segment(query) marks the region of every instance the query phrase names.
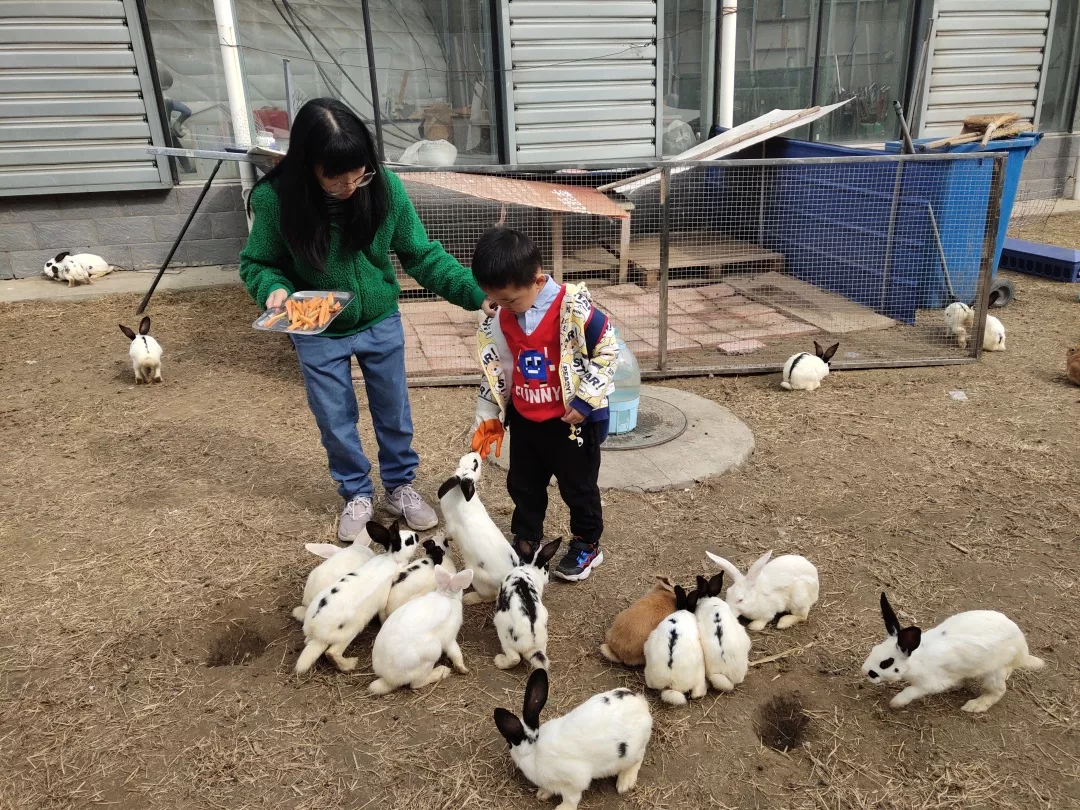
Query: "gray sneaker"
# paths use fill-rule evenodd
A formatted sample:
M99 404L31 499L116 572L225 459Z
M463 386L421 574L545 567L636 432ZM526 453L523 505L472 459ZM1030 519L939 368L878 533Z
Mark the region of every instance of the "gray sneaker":
M365 496L359 496L350 500L345 506L340 517L337 535L340 542L353 543L362 536L366 529L367 523L373 519L373 498Z
M387 508L390 514L396 517L404 516L407 523L413 531L423 531L434 528L438 523L438 516L432 507L427 504L410 483L397 488L388 494L388 503Z

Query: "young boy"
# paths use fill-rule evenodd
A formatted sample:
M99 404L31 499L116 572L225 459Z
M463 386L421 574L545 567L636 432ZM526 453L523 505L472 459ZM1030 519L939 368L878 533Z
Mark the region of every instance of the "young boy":
M480 237L473 255L472 270L479 287L499 306L499 312L482 323L478 332L478 347L484 378L479 392L472 448L486 458L493 443L500 456L505 424L512 432L507 488L515 506L511 526L515 540L542 541L549 480L555 476L561 496L570 510L571 542L554 575L568 581L582 581L604 560L599 544L603 529L601 500L598 482L602 444L608 433L608 401L618 356L617 343L606 315L594 308L585 285L560 285L543 272L540 252L527 236L511 228L494 227Z

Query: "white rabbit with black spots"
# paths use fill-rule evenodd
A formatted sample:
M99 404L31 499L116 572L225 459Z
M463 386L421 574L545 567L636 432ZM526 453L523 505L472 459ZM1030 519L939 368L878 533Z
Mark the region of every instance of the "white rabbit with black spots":
M983 347L984 351L997 352L1006 350L1005 342L1006 336L1005 329L1001 321L994 316L987 314L984 330Z
M824 350L815 340L815 354L801 352L791 356L785 363L782 372L781 388L787 390L813 391L819 388L823 379L830 373L830 362L839 346L839 342Z
M396 520L389 530L374 522L367 523L367 531L373 540L385 548L387 552L375 556L358 569L350 572L316 595L308 606L304 621L305 646L295 666L298 675L307 672L324 651L340 671L352 671L359 660L343 656L347 647L386 603L394 576L411 560L419 546L416 532L401 529Z
M475 452L470 452L461 458L455 474L440 486L438 494L444 518L446 535L456 543L464 567L474 570L473 590L464 596L464 605L495 601L505 576L520 563L518 556L499 528L490 517L476 493L476 486L481 474L481 456Z
M695 610L704 656L706 676L711 685L719 691L731 691L745 679L749 664L749 654L752 644L750 637L726 602L719 597L723 587L723 572L708 580L700 575L697 579L698 602Z
M947 306L944 311L944 320L947 330L956 338L959 348L966 349L968 344L969 333L974 323L974 310L966 303L957 301Z
M750 619L749 630L760 631L778 615L777 628L782 630L807 620L810 608L816 603L819 595L819 583L817 568L803 556L785 555L771 560L772 550L754 562L745 576L728 560L708 552L708 557L726 571L733 580L726 593L726 601L736 614Z
M524 657L532 669L548 667L547 646L547 630L548 612L542 601L544 587L549 582L548 565L562 543L559 539L543 545L523 542L517 548L522 564L512 569L502 582L493 619L503 652L495 656L494 663L498 669L514 668Z
M698 622L695 612L698 596L696 591L687 592L680 586L675 586L676 610L659 624L650 634L645 643L645 678L647 687L661 691L661 700L670 705L686 705L686 693L694 700L706 696L707 686L704 653L701 641Z
M365 529L359 538L349 546L345 547L324 543L319 544L309 543L304 545L307 551L325 560L309 572L300 606L293 609L292 614L296 620L304 622L308 606L316 595L350 572L358 569L375 556L375 551L370 547L371 537Z
M512 759L524 776L537 787L537 799L543 802L557 795L562 799L556 810L575 810L593 780L617 776L616 789L621 796L635 787L652 730L652 719L647 700L641 695L622 688L595 695L566 714L541 725L540 715L547 701L549 680L547 670L537 668L531 674L526 687L522 716L519 718L507 709L499 708L494 711L495 724L510 746Z
M161 371L163 351L162 347L154 338L149 335L150 327L150 317L145 315L140 322L138 334L125 325L119 325L120 330L131 341L129 353L137 383L144 383L159 382L163 381Z
M68 251L63 251L52 259L46 261L43 267L43 275L50 279L67 282L69 287L79 284L91 284L93 279L105 276L116 269L100 256L88 253L72 254Z
M449 553L449 539L442 533L424 541L422 545L427 556L412 562L396 575L385 607L379 613L380 622L385 622L386 618L407 602L436 590L435 567L440 565L452 575L457 571Z
M927 695L942 693L957 688L965 681L977 681L983 690L981 695L966 702L962 707L962 711L976 713L985 712L1005 695L1007 679L1015 669L1038 671L1046 665L1043 659L1030 655L1024 632L1010 619L998 611L976 610L955 614L924 633L918 626L902 627L886 596L883 592L879 603L889 637L874 648L862 666L863 673L874 683L907 682L908 686L892 698L890 705L897 709Z
M436 589L401 606L388 617L375 640L372 653L372 667L378 678L368 686L372 694L386 694L406 685L415 690L438 682L449 676L450 668L436 665L444 653L458 673L468 674L457 638L462 622L462 591L471 583L472 571L468 569L454 574L438 564L433 570Z

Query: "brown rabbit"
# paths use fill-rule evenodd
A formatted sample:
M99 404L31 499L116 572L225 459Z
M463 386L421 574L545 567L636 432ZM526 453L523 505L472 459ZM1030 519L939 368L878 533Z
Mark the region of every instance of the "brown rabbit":
M1067 349L1067 369L1066 373L1068 378L1076 385L1080 385L1080 346Z
M675 584L668 577L657 577L657 582L648 592L629 607L617 614L606 634L605 643L600 646L601 654L610 661L631 666L645 666L644 644L650 633L668 616L676 610Z

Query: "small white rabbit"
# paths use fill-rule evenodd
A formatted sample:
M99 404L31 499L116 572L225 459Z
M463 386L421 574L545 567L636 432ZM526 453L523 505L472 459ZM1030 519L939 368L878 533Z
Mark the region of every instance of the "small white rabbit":
M457 543L464 567L474 570L473 590L464 596L464 605L495 601L505 576L521 562L511 545L490 517L476 493L476 486L481 474L481 456L477 453L471 452L462 457L455 474L440 486L438 494L445 522L445 535Z
M983 342L983 347L984 351L1006 351L1005 340L1006 338L1005 329L1001 321L994 316L988 314L986 317Z
M157 341L149 335L150 325L150 316L144 316L140 323L138 335L128 327L119 324L121 332L131 341L129 352L137 384L141 382L148 383L162 381L161 368L161 359L163 355L163 349Z
M547 566L559 548L562 540L555 540L542 546L538 543L527 548L524 543L517 548L522 564L512 569L502 582L493 619L503 652L494 658L495 667L507 670L515 666L524 658L532 668L548 668L549 660L546 653L548 612L542 601L544 587L549 581Z
M436 665L444 653L458 673L468 674L457 639L462 621L462 590L470 584L473 572L467 569L454 575L439 564L434 569L436 590L407 602L389 616L375 639L372 655L372 667L378 678L368 686L372 694L384 695L406 684L414 690L438 682L449 676L450 668Z
M448 552L449 539L440 534L423 542L423 547L426 553L424 558L412 562L395 577L386 605L379 613L380 622L385 622L387 617L409 601L436 590L435 567L440 565L452 575L458 571Z
M974 321L974 310L965 303L957 301L946 307L944 311L944 318L945 324L950 333L956 337L959 348L966 349L968 344L969 332L973 327Z
M622 688L595 695L563 716L540 725L540 715L547 701L549 680L547 670L535 669L530 676L526 688L522 715L520 719L507 709L497 708L494 713L495 724L510 746L512 759L524 776L537 787L537 800L545 801L556 795L562 798L557 810L576 810L582 795L594 779L617 776L616 789L621 796L635 787L652 729L652 719L647 700L643 696Z
M719 691L731 691L745 679L748 670L751 639L728 604L719 597L723 587L723 572L707 580L701 576L697 577L698 602L695 610L704 656L706 676L713 687Z
M819 595L819 583L817 568L803 556L783 555L770 562L772 551L768 551L752 565L745 576L728 560L708 552L707 556L727 572L733 580L726 593L726 601L736 614L750 619L749 630L760 631L775 617L782 614L777 624L777 629L786 629L807 619L810 608L816 603Z
M919 698L952 690L966 680L977 680L984 691L979 697L967 701L962 707L963 712L984 712L1000 700L1006 690L1006 682L1014 669L1037 671L1045 666L1043 659L1030 655L1024 634L1014 622L998 611L978 610L957 613L924 633L916 626L902 628L884 592L879 603L889 638L874 647L862 667L863 673L874 683L908 682L908 686L892 698L890 705L895 708L902 707Z
M819 388L822 380L830 373L830 362L839 346L839 342L824 350L815 340L815 356L805 352L801 352L791 356L784 365L780 387L785 390L795 390L812 391Z
M686 692L692 700L706 696L707 688L704 654L695 611L698 595L695 590L687 594L681 586L675 586L676 611L661 622L650 634L645 643L645 678L647 687L661 691L661 700L670 705L683 705L687 703Z
M396 520L389 530L373 522L367 523L367 530L372 539L388 551L374 557L358 569L350 572L316 595L308 606L304 621L305 647L298 658L295 669L298 675L307 672L324 651L340 671L352 671L359 660L343 656L346 648L386 603L394 576L410 561L419 545L416 532L401 529Z
M66 281L69 287L79 284L92 284L92 279L101 277L112 272L116 269L101 257L94 254L72 254L65 250L52 259L46 261L43 268L43 275L53 280Z
M359 538L349 546L343 547L331 544L305 544L305 548L311 553L325 560L313 569L307 578L301 604L292 610L292 615L297 620L303 622L309 605L316 595L350 572L358 569L376 555L370 547L371 537L366 528Z

